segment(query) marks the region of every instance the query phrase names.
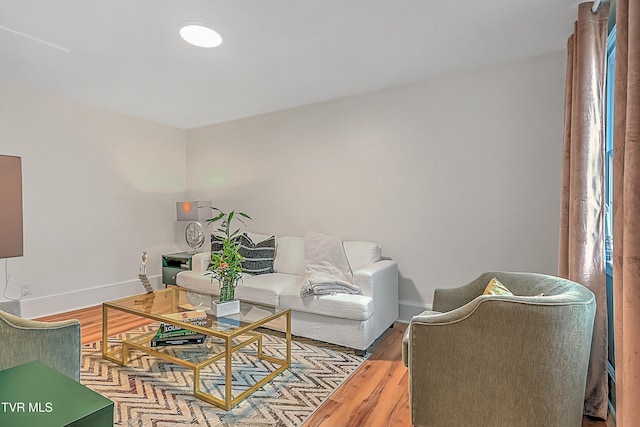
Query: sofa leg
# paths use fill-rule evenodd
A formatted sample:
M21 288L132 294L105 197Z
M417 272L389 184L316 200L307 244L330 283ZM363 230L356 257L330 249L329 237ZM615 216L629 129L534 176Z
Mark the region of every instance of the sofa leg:
M366 352L366 350L361 350L355 349L354 351L356 356L360 356L361 357L365 356Z

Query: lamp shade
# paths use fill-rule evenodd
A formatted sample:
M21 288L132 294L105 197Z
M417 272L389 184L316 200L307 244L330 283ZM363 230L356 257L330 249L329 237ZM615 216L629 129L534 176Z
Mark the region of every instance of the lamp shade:
M213 214L212 209L212 202L208 201L182 201L180 202L176 202L176 213L177 221L203 221L207 219L212 218Z
M22 194L22 177L21 158L13 156L0 155L0 258L18 257L23 255L23 217Z

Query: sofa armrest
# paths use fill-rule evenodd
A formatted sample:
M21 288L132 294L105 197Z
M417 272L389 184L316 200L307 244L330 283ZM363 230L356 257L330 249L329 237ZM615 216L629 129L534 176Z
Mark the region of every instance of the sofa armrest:
M395 289L395 296L397 301L398 275L397 263L395 261L383 260L369 265L353 272L354 284L361 288L361 294L365 296L373 297L377 287L386 287Z
M79 320L71 320L55 322L43 322L24 319L0 311L0 335L4 341L0 347L0 370L19 365L36 360L40 360L76 381L80 381L80 357L81 345L80 324Z
M374 305L375 326L379 328L385 328L391 325L397 320L399 312L398 297L398 266L395 261L387 260L382 260L362 268L354 272L354 284L360 287L362 296L367 296L372 298Z
M210 251L206 251L208 252L203 252L195 254L192 258L192 271L204 272L207 271L211 257Z

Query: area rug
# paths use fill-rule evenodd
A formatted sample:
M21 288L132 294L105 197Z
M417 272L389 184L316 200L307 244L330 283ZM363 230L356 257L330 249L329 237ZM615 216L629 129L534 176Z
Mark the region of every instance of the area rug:
M81 383L113 401L115 405L114 426L163 426L186 425L209 426L300 426L365 361L366 357L356 356L352 350L316 341L293 337L291 351L291 367L256 391L228 412L193 397L193 372L172 363L132 350L128 366L124 367L102 359L100 341L82 347ZM236 354L232 360L234 389L241 390L275 368L270 363L257 358L255 344L251 344ZM223 362L218 362L206 371L201 371L201 388L215 396L224 390ZM267 333L263 335L263 348L275 356L283 356L286 347L284 337L280 334ZM203 356L196 346L187 346L180 349L186 357L197 358ZM137 334L158 327L151 325L126 335ZM124 336L117 336L109 342L121 340Z

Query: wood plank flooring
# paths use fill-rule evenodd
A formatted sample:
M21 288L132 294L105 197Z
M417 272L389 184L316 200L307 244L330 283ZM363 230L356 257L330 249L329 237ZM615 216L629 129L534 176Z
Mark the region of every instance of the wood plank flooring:
M401 359L401 343L406 324L396 323L393 328L389 329L374 346L370 357L347 382L340 387L304 425L306 427L355 427L359 426L376 427L407 427L411 425L408 397L408 373ZM37 320L52 321L78 319L81 324L83 345L101 339L102 327L102 310L101 305L59 314L43 317ZM115 334L147 324L148 320L124 313L112 311L109 316L110 332ZM613 423L585 418L581 427L613 427Z

